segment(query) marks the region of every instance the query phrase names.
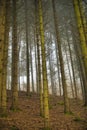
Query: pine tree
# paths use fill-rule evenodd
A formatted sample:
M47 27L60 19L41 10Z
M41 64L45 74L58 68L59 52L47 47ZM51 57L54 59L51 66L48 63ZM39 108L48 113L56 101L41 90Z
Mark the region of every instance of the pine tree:
M35 22L36 26L36 37L37 49L37 53L38 67L38 76L37 74L38 78L38 85L37 83L38 87L37 85L38 90L37 88L38 91L37 92L39 93L40 97L40 115L43 116L43 97L42 90L41 77L41 68L40 59L41 61L40 54L40 44L39 31L39 21L38 20L39 16L38 11L38 7L37 0L35 0L35 20L36 24Z
M84 31L82 23L81 16L79 8L78 0L73 0L75 12L76 16L77 24L79 32L80 40L80 45L82 57L82 59L85 71L86 79L87 82L87 50L86 39L84 33ZM87 105L87 85L83 87L85 87L85 105Z
M50 128L49 123L49 113L48 98L48 87L47 74L46 61L45 46L44 30L43 23L42 8L42 1L40 0L38 0L39 8L39 15L40 29L41 44L41 48L42 60L42 68L43 82L43 104L44 112L44 116L45 130L49 130L50 129L49 126Z
M3 65L3 59L4 53L3 55L4 51L4 48L5 44L4 46L5 42L5 30L6 16L6 1L5 0L1 0L0 3L0 110L2 106L1 102L2 104L2 86L3 82L2 84L2 79Z
M10 22L8 18L9 17L10 7L10 0L6 0L6 8L5 6L6 10L5 17L6 17L5 26L5 38L4 42L3 57L3 63L2 78L2 97L1 95L2 99L1 106L2 106L2 110L3 112L1 113L5 114L6 113L7 103L6 102L7 98L6 94L7 96L6 92L7 86L7 68L8 56L8 52L9 38L9 25L10 27L9 22Z
M81 16L83 28L84 29L84 33L86 40L86 45L87 43L87 22L86 17L84 12L83 1L82 0L78 0L79 8Z
M63 90L64 102L64 111L65 113L69 113L70 112L69 103L67 91L67 87L65 75L64 68L63 58L62 55L61 44L59 36L58 25L57 17L56 12L55 6L55 2L56 1L52 0L53 10L54 20L56 32L56 36L58 48L59 59L60 63L60 67L62 79Z
M29 46L28 33L29 35L28 30L28 11L27 4L27 0L25 0L25 19L26 33L26 57L27 57L26 61L27 75L27 96L29 96L30 88L30 75L29 66L30 68L29 63Z
M18 49L17 34L17 1L16 0L14 1L15 0L12 1L13 7L12 5L13 9L13 13L12 11L13 19L13 26L12 30L13 28L12 32L13 30L12 35L12 81L11 85L12 89L12 104L11 109L15 110L18 109Z

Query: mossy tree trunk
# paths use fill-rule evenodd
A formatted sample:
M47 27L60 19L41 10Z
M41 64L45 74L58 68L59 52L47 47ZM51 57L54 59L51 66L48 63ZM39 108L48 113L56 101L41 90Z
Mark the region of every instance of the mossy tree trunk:
M7 98L6 94L7 82L7 68L8 56L8 52L9 38L9 28L10 24L9 26L10 22L8 18L9 17L10 18L9 14L10 8L10 0L6 0L6 20L5 24L6 22L5 27L5 39L4 43L3 56L3 63L2 78L2 110L3 112L1 113L5 114L6 112L7 103L6 102Z
M39 31L39 19L38 21L39 16L38 11L38 7L37 0L35 0L35 13L36 27L36 38L37 48L37 52L38 66L38 92L40 95L40 115L43 116L43 97L42 90L41 77L41 68L40 59L41 61L40 56L40 44Z
M81 14L80 13L78 0L73 0L74 8L76 16L77 24L79 32L80 40L80 44L82 56L82 59L85 71L86 79L86 83L87 81L87 49L86 38L85 38L83 26L81 18ZM85 104L87 107L87 85L83 87L85 87Z
M41 47L42 61L42 68L43 82L43 104L44 112L44 116L45 130L49 130L50 129L49 126L50 128L49 123L49 112L48 97L48 87L47 74L46 61L45 46L44 30L43 23L42 8L42 1L40 0L38 0L39 10L39 16L40 30L41 43Z
M83 99L84 103L86 99L84 98L86 98L85 94L87 91L87 90L84 90L87 88L86 75L84 66L82 58L81 54L82 56L81 52L81 48L79 44L80 42L80 40L79 42L75 33L74 34L74 29L72 23L71 25L71 31L73 43L76 55L78 66L79 74L80 76L81 86L83 97ZM79 35L79 34L78 33L78 35Z
M16 0L14 1L15 0L12 1L13 7L12 5L13 9L13 13L12 11L13 19L13 26L12 30L13 28L12 32L13 30L12 35L12 81L11 85L12 89L12 104L11 109L16 110L18 109L18 50L17 35L17 1Z
M83 27L86 40L86 45L87 43L87 22L86 17L84 11L85 11L83 5L83 1L82 0L78 0L79 4L79 7L81 16Z
M2 79L3 65L3 57L4 53L3 55L4 50L5 38L5 30L6 16L6 0L1 0L0 3L0 110L2 106Z

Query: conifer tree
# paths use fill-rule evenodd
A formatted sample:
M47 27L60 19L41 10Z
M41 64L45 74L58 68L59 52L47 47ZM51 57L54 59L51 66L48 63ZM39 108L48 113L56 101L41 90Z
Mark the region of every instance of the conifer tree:
M63 90L64 102L64 111L65 113L69 113L70 111L69 103L67 91L67 87L65 74L64 69L63 57L62 56L61 44L59 36L58 26L58 22L56 13L55 2L56 1L52 0L53 9L54 21L56 33L56 37L57 41L58 51L60 64L60 68L62 79Z
M13 13L12 11L13 19L13 26L12 30L13 28L12 32L13 30L12 35L12 81L11 85L12 89L12 104L11 109L15 110L18 109L18 49L17 34L17 1L15 0L16 1L13 0L12 3L13 7L12 5L13 9Z
M6 10L5 17L6 17L5 24L5 37L4 42L3 57L3 63L2 78L2 97L1 95L2 99L1 105L2 109L2 113L5 114L6 113L7 103L6 104L7 96L6 92L7 86L7 68L8 56L8 52L9 38L9 28L10 24L9 26L10 22L8 18L9 17L10 19L9 15L10 9L10 0L6 0L6 8L5 6Z
M81 57L83 62L84 68L85 70L86 80L87 82L87 49L86 38L85 38L83 26L81 18L81 14L80 13L78 0L73 0L74 8L76 16L77 24L79 32L80 40L80 45L82 57ZM87 86L83 86L85 87L85 105L87 105Z
M40 30L41 43L41 47L42 61L42 68L43 82L43 104L44 112L44 116L45 130L49 130L50 129L49 126L49 113L48 98L48 87L47 74L46 61L45 46L44 30L43 24L43 20L42 7L42 1L40 0L38 0L38 5L39 3L38 7L39 5L38 9L39 7L39 16Z
M29 46L28 33L29 35L28 30L28 11L27 4L27 0L25 0L25 20L26 34L26 58L27 56L26 60L27 64L26 62L27 74L27 96L29 96L30 88L30 75L29 66L30 68L29 63Z
M1 0L0 3L0 110L2 106L2 79L3 65L3 58L4 54L2 53L4 53L4 49L5 37L5 30L6 16L6 0Z
M35 0L35 15L36 29L36 37L37 49L37 53L38 67L38 76L37 74L38 78L38 85L37 83L38 87L37 85L38 88L38 92L40 96L40 115L43 116L43 97L42 90L41 77L41 69L40 58L41 60L40 55L40 44L39 31L39 19L38 21L39 16L38 11L38 7L37 0Z

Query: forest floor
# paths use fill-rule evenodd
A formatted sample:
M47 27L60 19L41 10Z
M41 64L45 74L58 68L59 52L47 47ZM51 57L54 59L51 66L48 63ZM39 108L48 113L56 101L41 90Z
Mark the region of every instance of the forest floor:
M39 96L36 94L31 94L31 95L28 99L24 92L19 93L19 109L18 111L14 111L10 110L11 103L11 99L10 92L9 93L7 102L8 104L8 115L9 116L0 118L0 130L42 130L44 126L44 121L42 117L40 115L40 109ZM77 101L74 99L70 99L70 104L72 113L70 114L64 114L64 108L63 97L54 96L50 96L49 104L50 114L50 125L52 130L87 130L87 107L84 107L82 103L82 101L78 100Z

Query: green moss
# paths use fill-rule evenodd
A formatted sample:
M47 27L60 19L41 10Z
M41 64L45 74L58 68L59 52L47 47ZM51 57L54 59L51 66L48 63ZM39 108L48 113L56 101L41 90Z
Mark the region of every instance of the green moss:
M10 110L14 112L16 112L23 111L19 108L12 108L11 106Z
M77 122L84 121L84 119L80 117L75 117L74 120L75 121Z
M42 128L42 130L53 130L50 128L44 128L46 127Z
M69 112L64 113L67 115L73 115L75 114L71 111Z
M52 109L52 105L49 105L49 110Z
M62 102L58 102L58 105L64 105L64 102L60 101Z
M43 119L44 117L44 116L41 112L40 115Z
M32 98L32 93L28 93L30 94L26 94L26 95L29 100L31 96Z
M32 97L32 93L31 94L30 92L29 97Z
M12 130L18 130L20 129L15 126L13 126L9 129Z
M0 113L0 117L5 118L3 117L7 117L7 113L2 113L1 115Z

